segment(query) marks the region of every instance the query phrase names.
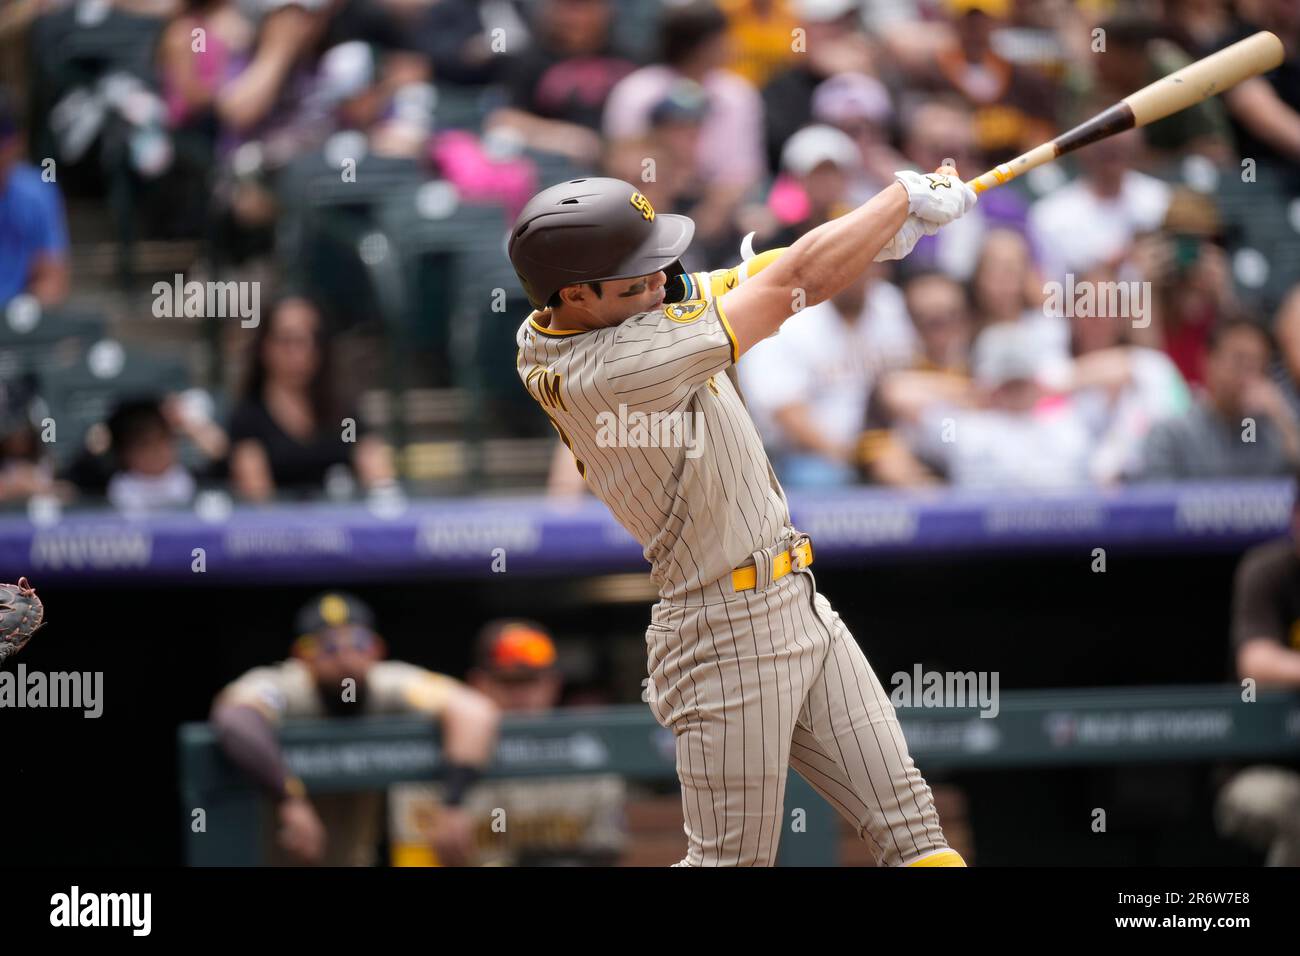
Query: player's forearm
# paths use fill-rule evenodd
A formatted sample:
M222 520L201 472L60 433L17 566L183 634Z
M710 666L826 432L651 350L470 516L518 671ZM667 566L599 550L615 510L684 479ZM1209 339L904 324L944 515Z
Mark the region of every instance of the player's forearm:
M1248 640L1240 649L1237 656L1237 668L1240 677L1253 679L1261 686L1289 688L1300 688L1300 653L1265 639Z
M856 280L872 263L875 257L902 226L909 212L909 198L906 189L899 182L895 182L867 202L845 215L816 227L797 240L769 269L777 273L773 277L794 294L801 292L802 306L810 306L832 297Z
M500 715L496 707L488 698L468 688L461 688L448 702L442 714L443 743L447 761L453 764L483 768L489 763L495 749Z
M218 743L225 754L253 780L260 786L276 795L284 795L288 775L275 729L266 717L250 706L233 704L219 706L213 711L212 722Z

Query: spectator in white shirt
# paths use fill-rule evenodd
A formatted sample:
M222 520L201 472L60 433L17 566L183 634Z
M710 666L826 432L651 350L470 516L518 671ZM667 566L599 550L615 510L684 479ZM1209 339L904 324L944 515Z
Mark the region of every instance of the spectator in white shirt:
M1114 484L1141 466L1143 445L1149 432L1160 423L1183 416L1192 406L1192 396L1178 368L1163 351L1130 343L1132 318L1120 316L1074 315L1068 322L1070 333L1070 357L1057 363L1043 376L1048 384L1070 393L1093 438L1094 446L1089 466L1092 479L1100 484ZM1082 277L1088 282L1114 282L1114 272L1099 269Z
M1172 195L1168 184L1132 169L1140 141L1138 131L1134 130L1090 144L1077 154L1082 175L1036 202L1029 211L1029 233L1040 255L1044 280L1062 281L1068 273L1078 274L1100 265L1116 266L1126 257L1136 236L1161 228Z
M858 439L863 429L867 400L880 369L907 363L916 345L899 289L871 273L831 299L801 311L788 320L778 334L754 346L738 365L742 388L782 482L791 487L826 487L855 482Z
M950 378L953 385L966 381L972 331L971 312L965 287L940 270L922 270L908 274L902 285L905 303L917 340L909 368ZM916 457L897 431L890 411L882 397L880 387L875 387L868 403L865 429L858 446L858 462L866 477L878 484L901 487L911 487L940 483L936 473Z
M881 383L881 395L892 414L904 424L902 434L912 451L953 485L964 488L1020 490L1044 490L1074 487L1089 483L1088 460L1092 444L1085 423L1068 399L1047 392L1038 379L1041 372L1038 349L1031 333L1020 324L1002 323L983 331L973 349L974 384L949 375L920 372L893 373Z

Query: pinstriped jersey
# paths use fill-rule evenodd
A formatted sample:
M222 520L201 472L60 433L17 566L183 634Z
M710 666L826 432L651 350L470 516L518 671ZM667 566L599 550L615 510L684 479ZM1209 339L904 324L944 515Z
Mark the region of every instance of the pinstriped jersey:
M549 312L533 312L517 332L517 370L526 388L546 413L572 453L588 487L640 543L662 598L676 601L727 576L758 549L772 545L789 522L788 505L735 381L736 340L705 273L684 276L688 299L633 316L615 326L587 331L550 331Z

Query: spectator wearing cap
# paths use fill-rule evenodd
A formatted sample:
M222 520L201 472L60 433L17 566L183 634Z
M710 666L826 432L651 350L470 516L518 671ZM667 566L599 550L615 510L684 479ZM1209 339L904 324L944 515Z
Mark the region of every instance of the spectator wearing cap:
M1088 465L1091 443L1086 425L1068 398L1047 392L1042 383L1043 368L1036 343L1028 330L1018 324L1002 323L986 329L976 340L972 358L973 380L970 384L954 377L921 372L895 372L881 382L881 397L890 415L901 424L900 436L917 458L956 487L989 489L1054 489L1075 487L1090 483Z
M628 786L619 775L593 772L574 777L483 780L471 790L464 804L475 836L475 856L481 865L514 866L608 865L616 861L628 842L624 811ZM493 702L513 723L547 715L558 707L563 686L556 646L549 631L535 620L499 619L485 623L476 640L474 665L466 677L469 684ZM439 819L440 799L437 788L405 783L392 789L390 804L394 848L400 862L425 863L431 835L425 821Z
M492 130L508 129L520 135L526 145L536 150L564 155L585 168L596 168L603 146L599 133L604 106L614 86L637 68L632 56L619 48L612 38L613 0L544 0L537 8L534 25L535 41L522 52L510 54L503 65L507 103L488 117L485 128Z
M857 457L869 395L882 368L907 364L913 352L915 339L898 289L880 277L884 271L878 266L836 296L795 313L778 334L754 346L738 365L742 388L781 481L791 487L832 487L850 484L857 479Z
M605 173L637 184L658 212L683 214L697 220L700 215L710 215L710 188L699 160L698 144L709 117L709 100L705 89L693 80L681 79L672 84L663 97L651 110L648 128L644 136L624 140L612 145L606 157ZM683 265L688 271L706 269L716 261L734 258L739 236L729 223L696 241L684 256ZM653 164L653 176L646 177L647 161Z
M269 795L278 821L275 844L268 852L274 864L376 865L381 806L379 793L309 794L285 764L276 732L284 720L332 718L348 719L363 715L424 714L440 721L444 756L444 805L436 826L436 843L442 864L469 863L473 852L471 821L461 808L466 791L478 780L494 753L499 717L498 708L482 694L452 678L405 662L385 659L385 643L375 630L374 612L355 595L331 591L312 598L296 615L297 637L289 660L250 670L223 689L214 700L210 719L225 755Z
M1184 416L1159 423L1146 437L1137 478L1148 480L1171 480L1261 478L1286 474L1300 462L1300 424L1280 389L1268 376L1272 350L1271 336L1259 325L1244 319L1222 322L1212 331L1205 369L1205 389Z
M762 89L765 143L769 166L773 169L779 168L783 146L797 131L813 122L812 98L815 90L826 79L841 74L874 74L874 59L871 44L863 29L858 0L793 0L795 24L801 29L804 46L787 68L775 74Z
M603 127L605 138L612 143L644 137L650 125L652 112L679 79L691 79L705 89L708 101L708 118L701 129L696 150L700 173L708 188L704 201L694 209L697 239L708 242L726 231L738 203L767 173L762 150L763 103L753 85L724 67L729 58L726 18L718 8L705 0L694 0L668 9L661 22L661 61L639 69L621 81L611 93L604 110Z
M861 157L861 173L850 186L850 194L855 205L865 201L892 181L896 171L907 167L907 160L890 145L890 127L893 117L892 101L887 89L879 80L867 74L841 73L824 80L812 93L812 115L816 123L834 126L849 135L858 146Z
M782 153L781 174L774 182L767 201L767 208L778 225L775 234L766 234L760 229L760 237L768 247L787 247L808 231L853 209L849 185L862 174L861 157L857 145L844 133L834 127L820 124L807 127L795 134L787 143Z
M0 86L0 311L17 296L30 295L42 306L54 306L66 299L70 287L69 246L63 202L56 181L43 177L42 170L23 160L25 146L14 96Z

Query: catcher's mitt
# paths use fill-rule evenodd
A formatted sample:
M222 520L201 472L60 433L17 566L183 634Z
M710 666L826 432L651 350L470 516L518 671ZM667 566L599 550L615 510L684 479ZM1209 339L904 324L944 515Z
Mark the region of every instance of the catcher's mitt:
M20 577L18 584L0 584L0 664L23 648L43 622L44 612L43 604L25 577Z

